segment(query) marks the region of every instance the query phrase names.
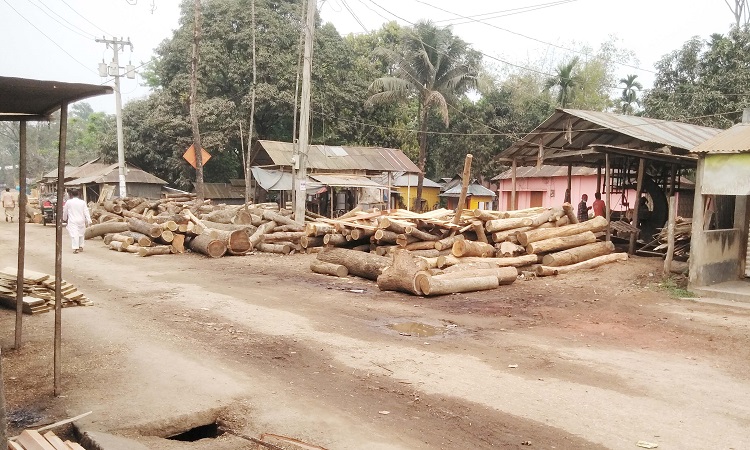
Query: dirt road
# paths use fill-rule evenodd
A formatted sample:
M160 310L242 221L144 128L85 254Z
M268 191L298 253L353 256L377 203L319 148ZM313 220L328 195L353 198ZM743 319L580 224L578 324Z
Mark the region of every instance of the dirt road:
M488 448L586 449L591 448L634 449L640 440L659 444L659 449L750 449L750 309L678 300L658 286L660 261L641 258L584 273L524 281L492 291L427 299L378 291L374 283L354 278L340 280L308 272L309 256L254 255L210 260L197 255L141 257L106 250L100 240L88 241L85 253L72 255L65 236L64 278L78 286L96 305L63 309L63 397L52 397L52 313L24 317L24 348L13 351L13 311L0 309L7 404L16 427L35 421L47 422L92 410L81 426L86 430L126 437L149 449L251 449L254 445L229 433L188 443L163 438L221 419L236 433L256 437L265 432L290 436L331 449L463 449ZM54 228L30 224L27 233L27 268L53 274ZM0 226L0 266L15 266L17 224Z

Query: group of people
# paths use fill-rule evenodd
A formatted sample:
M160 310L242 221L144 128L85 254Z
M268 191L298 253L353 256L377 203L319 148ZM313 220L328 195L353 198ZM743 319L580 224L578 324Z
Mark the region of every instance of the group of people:
M583 194L577 210L577 217L579 222L583 222L589 220L589 210L593 209L594 217L599 216L604 217L606 213L606 209L605 202L601 198L601 193L597 192L595 194L595 200L591 206L587 206L588 197L587 194Z

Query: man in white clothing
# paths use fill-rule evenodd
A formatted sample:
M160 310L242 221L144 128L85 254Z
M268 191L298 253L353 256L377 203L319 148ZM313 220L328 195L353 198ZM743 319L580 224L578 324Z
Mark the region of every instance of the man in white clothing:
M79 198L79 193L77 189L73 189L70 193L70 198L65 204L63 208L63 221L68 223L66 227L72 240L72 247L75 253L83 252L84 242L84 238L85 228L91 224L91 219L88 207L84 201Z

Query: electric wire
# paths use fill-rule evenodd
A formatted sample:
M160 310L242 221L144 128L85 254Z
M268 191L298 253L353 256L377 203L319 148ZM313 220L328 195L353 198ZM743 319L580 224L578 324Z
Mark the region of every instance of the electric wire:
M104 30L81 14L74 8L68 3L64 0L59 0L63 3L77 15L90 24L106 35L114 35L111 33L109 33Z
M74 25L69 26L62 22L58 19L52 15L40 6L31 0L26 1L31 4L37 8L43 13L63 27L72 32L87 39L95 38L93 34L89 34L85 31ZM66 22L70 23L65 19L58 15L47 6L42 5L47 9L54 14L61 18Z

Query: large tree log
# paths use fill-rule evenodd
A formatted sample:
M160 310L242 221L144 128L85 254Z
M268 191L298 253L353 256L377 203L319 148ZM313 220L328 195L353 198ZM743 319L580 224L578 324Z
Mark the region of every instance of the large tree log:
M502 242L499 246L497 253L499 256L506 257L513 257L521 255L526 253L526 249L522 246L506 241L507 242Z
M158 246L149 247L145 248L141 247L138 251L138 255L142 257L150 256L155 255L163 255L175 253L170 245L160 245Z
M337 248L325 248L318 253L317 258L322 261L342 265L348 268L350 274L354 275L372 280L376 280L381 273L390 263L390 259L382 256L347 249Z
M497 276L492 275L470 278L444 278L440 275L429 277L420 277L420 288L424 295L430 296L466 292L471 292L498 288L499 284Z
M490 257L495 255L495 250L494 246L480 242L465 240L458 240L453 244L452 251L453 256L458 257L470 256L479 257Z
M408 250L415 256L431 258L435 258L441 256L441 251L439 251L435 249L427 249L423 250ZM396 247L399 248L401 247Z
M128 218L128 223L130 231L136 231L146 235L153 239L160 237L163 231L161 227L157 224L152 224L138 219L132 218Z
M129 213L130 212L137 214L142 214L144 213L146 209L148 209L150 203L149 202L144 200L134 207L130 209Z
M111 235L106 235L111 237L110 238L110 242L113 241L117 241L122 242L126 245L130 245L134 243L134 239L132 236L128 236L120 233L116 233ZM106 241L105 244L107 243Z
M134 238L134 244L144 247L148 247L152 245L152 240L147 236L141 233L134 231L125 231L120 233L120 234Z
M238 209L231 223L238 225L252 225L256 226L263 222L262 221L261 217L251 214L250 212L243 209Z
M557 251L589 244L596 242L596 237L593 232L587 231L582 233L569 236L554 237L540 241L532 242L526 246L526 252L530 254L535 253L541 253Z
M577 212L574 208L570 203L564 203L563 206L563 210L565 213L567 217L570 224L578 224L579 222L577 216Z
M159 238L158 238L162 243L167 244L171 244L174 238L174 233L171 231L167 230L163 230Z
M487 276L493 276L497 277L499 285L506 285L511 284L516 281L518 274L518 270L513 267L476 268L469 264L458 264L450 267L446 269L444 274L439 275L441 279L460 278L471 278Z
M404 248L410 244L414 243L419 242L419 239L413 236L404 234L399 234L396 238L396 244L398 245L402 248ZM381 231L383 230L378 230ZM434 248L434 243L433 246Z
M226 244L222 241L211 236L210 232L195 236L190 242L189 245L190 249L210 257L215 258L223 256L227 251Z
M617 261L624 261L628 259L628 253L613 253L600 256L584 261L570 265L555 267L547 266L543 265L536 268L536 272L538 276L543 276L551 274L561 274L594 268L605 264Z
M111 213L117 214L121 214L123 210L122 206L117 202L111 201L105 201L102 203L102 207L107 211Z
M108 244L108 248L111 250L116 251L122 251L122 248L124 243L122 242L116 241L112 241Z
M529 226L536 227L542 224L548 222L551 217L553 216L554 212L552 209L547 209L547 210L537 215L531 217L532 222Z
M557 237L570 236L588 231L596 232L605 230L609 224L604 217L598 216L590 220L580 223L567 225L562 227L550 228L539 228L523 232L519 232L517 235L520 244L525 246L530 243L552 238Z
M185 249L185 234L175 233L174 236L173 240L171 244L175 253L184 253Z
M388 230L397 234L405 234L407 228L413 225L409 222L405 221L401 221L387 216L383 216L377 219L378 228Z
M103 223L91 225L85 229L84 236L85 239L90 239L110 233L118 233L128 231L129 227L128 223L120 222L107 222Z
M415 226L408 226L405 230L405 234L413 237L423 241L436 241L440 240L440 236L437 236L433 234L423 231L419 229Z
M500 231L510 230L523 227L532 226L533 219L526 217L524 218L518 218L498 219L490 220L485 223L485 228L488 232L492 232L492 233Z
M453 235L455 236L450 236L443 239L439 240L434 243L436 249L440 251L448 249L452 249L453 246L456 241L465 239L463 235Z
M564 215L563 216L556 220L555 222L555 226L557 227L561 227L567 225L571 223L568 217Z
M227 231L221 230L211 230L211 232L216 234L216 238L224 242L227 248L227 252L232 255L243 255L252 249L250 242L249 237L246 231L242 230Z
M517 229L508 230L492 233L492 238L493 242L497 243L501 243L505 241L510 241L515 239L516 234L524 231L528 231L534 229L531 227L522 227Z
M202 234L204 229L208 228L191 210L186 208L187 209L183 209L182 214L192 222L196 227L191 231L197 235Z
M241 230L246 231L248 235L253 234L257 229L255 226L246 224L227 224L208 221L202 220L203 224L208 228L216 230L229 231L234 231Z
M395 244L399 235L397 233L386 230L380 229L375 232L374 236L378 243L383 244Z
M494 265L498 267L504 267L508 266L519 267L540 262L540 255L529 255L507 258L491 258L469 257L463 257L459 258L452 255L445 256L445 264L449 266L451 265L469 263L486 263Z
M412 255L409 251L402 249L396 249L393 254L392 261L390 265L383 270L381 274L377 277L377 284L380 290L385 291L397 291L409 293L416 295L422 295L420 288L415 282L416 273L427 270L428 268L427 262Z
M287 217L272 211L264 211L262 217L267 220L276 222L277 224L281 224L288 225L294 227L295 231L304 231L305 227L302 225Z
M123 217L128 218L133 218L144 221L147 221L146 216L140 213L137 213L133 211L123 210L121 214Z
M301 246L304 248L320 247L324 245L324 238L321 236L316 237L306 236L302 236L299 241Z
M271 221L260 225L256 230L250 237L249 239L251 246L251 250L262 241L264 235L268 233L276 227L276 222Z
M323 241L325 245L332 246L341 246L347 243L346 237L344 235L336 233L337 234L327 234L323 237Z
M288 255L291 252L292 248L291 246L285 243L278 243L274 244L270 243L259 243L255 248L256 250L267 253L272 253Z
M506 212L498 211L487 210L475 209L473 212L473 216L483 221L508 218L508 214Z
M355 228L351 230L351 238L354 240L358 240L366 238L372 236L374 236L376 230L369 230L357 228Z
M432 250L439 251L435 249L435 243L432 241L418 241L407 244L404 248L408 250Z
M543 212L547 208L541 207L535 207L526 209L506 211L506 218L518 218L529 217L537 215Z
M263 242L286 241L299 241L299 238L306 237L304 232L296 231L292 232L276 232L265 234L263 238Z
M99 215L98 219L99 223L110 222L115 221L124 222L125 220L122 216L112 213L104 211L104 212Z
M307 236L315 237L316 236L321 236L335 232L335 228L331 225L327 223L319 222L309 222L305 224L305 232Z
M222 209L220 210L215 210L209 213L200 216L201 221L207 220L208 221L227 224L233 223L233 220L236 215L238 211L235 209Z
M570 265L596 257L608 254L614 252L614 244L610 241L596 242L550 254L543 256L542 264L546 266L551 266L556 267Z
M485 243L489 243L484 225L482 221L477 220L472 222L472 228L476 234L479 241Z
M340 277L347 277L348 273L348 269L344 265L329 263L315 259L311 261L310 268L313 272L321 274L330 275Z

